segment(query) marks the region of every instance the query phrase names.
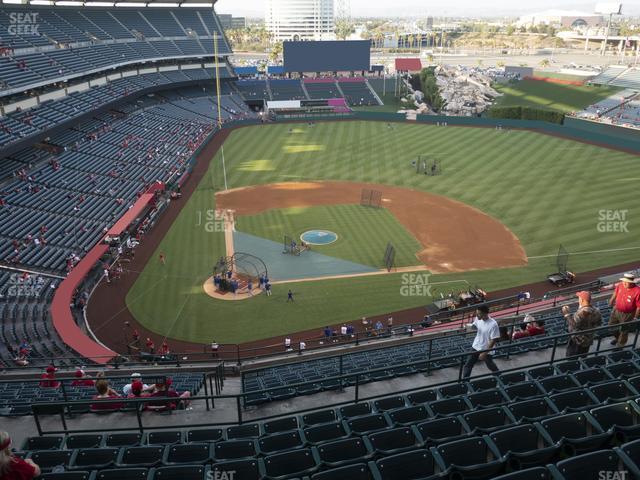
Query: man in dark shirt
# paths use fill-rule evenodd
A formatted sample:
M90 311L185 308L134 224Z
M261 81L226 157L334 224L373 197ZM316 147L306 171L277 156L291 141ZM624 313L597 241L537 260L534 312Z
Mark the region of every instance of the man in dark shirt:
M571 336L568 342L566 352L566 357L577 356L583 356L588 353L594 339L594 335L592 332L580 333L579 332L596 328L602 324L602 317L600 311L595 307L591 305L591 294L587 291L581 291L576 293L579 300L579 308L574 314L570 313L570 308L566 305L562 307L562 312L566 320L569 333L578 333L575 335Z

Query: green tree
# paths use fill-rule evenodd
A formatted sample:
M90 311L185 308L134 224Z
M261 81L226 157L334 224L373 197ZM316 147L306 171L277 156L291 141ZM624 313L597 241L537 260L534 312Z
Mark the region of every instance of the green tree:
M506 33L508 36L512 36L513 35L515 31L515 27L512 25L508 25L506 29Z
M269 54L269 60L273 62L277 61L278 59L281 55L283 51L283 46L282 42L278 42L273 45Z
M440 94L435 75L435 67L427 67L422 70L419 75L421 90L424 94L426 103L435 111L437 112L441 111L445 104L445 103Z
M343 20L339 20L336 24L335 32L338 39L342 40L346 40L349 36L355 32L355 29L353 25L347 21Z

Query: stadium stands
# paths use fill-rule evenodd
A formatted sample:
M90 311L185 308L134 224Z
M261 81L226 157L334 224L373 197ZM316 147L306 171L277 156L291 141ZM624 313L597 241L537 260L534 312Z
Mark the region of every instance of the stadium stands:
M617 86L633 90L637 92L640 91L640 68L634 67L611 66L603 72L591 80L591 83L605 85L610 85Z
M350 106L380 105L381 103L374 92L370 87L366 79L362 78L354 78L352 79L338 78L338 85L343 94Z
M291 363L284 365L252 370L243 373L243 391L247 393L246 405L256 405L270 401L279 400L326 390L340 389L340 381L330 378L345 374L360 374L359 383L366 383L416 373L416 367L401 366L419 359L425 359L425 363L421 370L435 370L455 365L455 361L437 361L427 364L426 360L466 352L472 339L467 335L437 337L432 340L424 340L400 346L390 347L302 362ZM538 315L537 319L545 321L545 334L556 335L565 332L565 324L561 314L557 310L550 313ZM520 346L521 341L513 341L510 354L524 353L549 347L552 344L541 335L539 341L532 345ZM606 303L600 303L600 307L607 322L610 309ZM290 386L306 382L315 383L295 388ZM267 393L251 393L260 390L268 390ZM498 357L506 355L506 352L499 352ZM371 374L366 372L382 369Z
M165 182L182 174L193 152L210 134L217 112L212 85L204 87L175 87L213 78L213 71L198 68L167 71L117 79L105 85L74 93L63 99L44 103L30 110L15 111L1 119L3 145L38 133L55 132L47 138L48 149L31 147L16 151L3 160L0 176L6 180L0 192L0 264L63 275L101 238L108 227L124 214L142 191L156 181ZM31 366L42 366L55 357L74 357L75 353L62 343L51 324L49 304L58 280L45 280L38 290L43 295L25 295L23 291L29 280L20 279L20 284L2 283L3 295L0 307L3 320L0 362L13 366L16 355L8 350L25 341L32 346L28 361ZM221 108L223 121L253 117L251 113L231 86L223 81ZM77 361L63 360L61 365L88 364L88 360L77 357ZM135 92L155 90L154 97L136 98ZM103 114L95 111L108 103L113 108ZM65 130L57 128L63 124L74 126ZM179 128L182 136L171 135ZM13 275L3 270L3 278ZM75 118L83 119L73 124Z
M76 92L64 98L54 101L43 103L29 110L22 110L13 112L0 119L0 147L58 127L64 123L85 115L89 111L100 108L117 101L121 101L122 97L138 94L149 89L164 87L169 88L173 83L206 80L211 80L215 78L214 70L199 69L179 70L146 74L134 77L128 77L115 80L105 85L96 87L80 92ZM229 74L226 69L221 71L221 76ZM230 87L224 82L225 88L230 92Z
M261 101L264 100L272 100L266 80L239 80L234 84L247 101L257 100Z
M630 127L636 127L640 126L640 94L636 91L630 89L626 89L621 92L586 108L582 111L575 114L577 118L587 119L609 124Z
M627 356L637 370L635 375L594 384L590 382L580 383L575 376L593 368L588 362L559 360L548 365L546 375L530 370L478 378L467 384L467 392L444 398L443 392L457 386L456 382L417 392L305 413L249 423L193 428L187 427L126 433L103 431L92 433L28 437L17 453L38 463L45 473L44 478L88 478L95 473L96 478L173 478L207 479L207 472L233 472L245 479L279 478L411 480L429 478L548 478L574 480L596 477L593 472L606 471L632 478L640 476L640 406L638 354L629 349L603 357L609 366L621 363L619 356ZM560 396L544 388L558 374L570 376L575 383L572 393L588 397L588 402L568 407ZM529 383L537 384L537 394L522 400L512 388ZM611 391L611 384L623 386L630 398L603 398L602 392ZM491 405L474 403L491 391L500 392ZM610 373L606 366L597 368Z
M304 79L304 85L308 94L311 99L325 99L342 98L342 94L338 89L336 85L335 79Z
M585 359L556 361L544 366L461 382L453 381L430 388L284 417L192 428L184 416L179 427L124 432L117 426L91 425L90 432L29 437L16 454L40 464L44 479L211 479L227 472L239 479L342 479L493 478L501 474L582 479L584 466L640 474L640 352L631 348ZM174 182L188 170L193 155L215 130L218 111L222 122L256 118L243 101L345 98L352 107L382 103L372 85L364 78L232 80L231 68L222 68L221 98L214 97L214 72L203 61L194 68L167 63L153 73L147 70L109 81L30 108L13 110L0 119L0 148L8 147L0 172L0 295L0 363L11 366L22 343L28 346L30 366L41 367L57 357L56 364L69 367L89 364L62 342L52 327L49 309L58 283L153 184ZM213 36L221 33L220 23L210 8L77 8L37 6L41 35L0 35L5 54L0 57L0 95L6 96L74 77L89 79L88 75L127 64L213 56ZM467 335L449 335L395 346L256 369L243 375L244 404L238 401L238 416L244 407L316 393L334 391L354 383L333 378L343 373L360 374L360 384L456 366L459 361L427 359L468 352L470 340ZM0 381L0 416L27 416L44 403L87 401L58 410L90 423L99 415L88 406L95 388L73 386L68 378L57 388L42 387L38 380ZM197 395L206 381L203 373L172 374L175 389ZM541 335L532 343L512 342L510 355L548 348L553 342ZM565 323L556 311L541 315L548 335L565 334ZM128 403L98 413L137 417L144 414ZM640 80L630 71L608 79L633 85ZM109 380L118 392L131 378L111 374ZM10 25L9 8L0 11L0 30L5 33ZM636 100L628 101L627 119L638 115ZM44 143L23 148L21 141L34 138ZM84 300L88 285L81 285L76 300ZM221 57L231 52L222 36ZM17 273L7 269L34 270L42 274ZM155 382L158 376L149 372L142 381ZM72 313L81 319L81 308L72 308ZM405 365L424 358L422 365ZM608 306L599 305L608 319ZM615 111L615 104L600 107Z
M10 13L36 13L39 35L28 33L4 36L0 39L6 54L0 58L0 78L4 92L0 91L0 95L10 93L19 88L27 88L76 77L118 65L137 63L147 60L210 56L214 54L213 35L220 35L219 54L224 55L231 53L230 47L221 32L220 24L210 9L170 9L142 8L124 9L92 8L79 11L73 8L12 5L10 9L3 10L0 15L0 27L4 33L8 31L12 21Z
M0 226L3 242L0 258L13 265L22 265L45 270L61 272L65 270L66 260L74 252L81 253L98 241L104 229L127 210L128 206L145 187L156 181L166 181L177 173L187 160L192 147L187 146L191 138L199 138L200 143L211 128L211 121L175 105L156 105L144 111L135 112L127 119L118 121L110 115L99 117L102 123L99 134L57 155L49 157L49 162L25 174L20 174L4 188L3 199L6 205L0 211ZM179 125L185 137L170 137ZM158 140L163 140L163 149L154 146ZM47 228L46 234L41 234L42 226Z
M96 393L95 386L72 386L73 379L62 381L64 387L54 388L42 387L38 381L22 381L18 383L0 383L0 415L8 416L31 415L31 404L61 401L74 401L91 400ZM179 392L189 391L193 395L197 394L203 386L204 378L202 373L178 373L172 376L172 388ZM116 377L109 377L110 386L121 395L126 384L131 383L130 377ZM141 378L144 383L153 384L158 380L159 375L148 375ZM89 404L74 407L74 413L89 413ZM129 408L124 406L115 409L125 411Z
M269 79L268 84L271 94L273 100L301 100L308 99L302 87L300 80L279 80Z
M596 84L605 85L609 84L623 73L626 69L626 67L618 66L612 65L614 66L610 66L601 73L592 79L590 83Z
M629 68L613 80L609 84L616 86L633 89L640 92L640 68Z

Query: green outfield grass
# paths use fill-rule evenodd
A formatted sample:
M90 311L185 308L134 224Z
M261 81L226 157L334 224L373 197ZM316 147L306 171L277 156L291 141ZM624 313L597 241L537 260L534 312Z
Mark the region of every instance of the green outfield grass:
M409 105L406 103L401 102L400 98L396 96L392 93L388 93L385 95L378 93L379 96L383 103L382 107L378 105L372 106L352 107L355 111L396 113L399 110L403 109L407 109ZM389 88L393 89L393 84Z
M498 98L494 106L502 107L517 106L541 108L565 112L579 111L612 95L621 90L620 88L611 86L584 86L564 85L532 80L523 80L519 82L493 86L497 90L505 95Z
M422 249L420 244L397 220L388 210L371 208L358 205L337 205L306 208L275 209L256 215L238 217L236 230L282 243L284 233L298 240L301 234L312 229L328 229L338 234L338 240L332 244L312 247L315 252L378 268L384 268L383 257L387 243L391 242L396 249L395 265L399 267L421 265L415 254Z
M580 81L584 81L586 77L579 75L565 74L565 73L546 71L539 71L534 71L534 76L539 77L557 79L563 80Z
M276 124L244 128L234 131L224 146L229 188L286 181L343 180L390 184L434 192L467 203L499 219L519 238L531 260L528 267L431 276L435 292L461 289L467 282L491 290L542 280L554 270L554 256L561 242L572 253L569 267L579 272L636 260L640 255L637 239L640 206L636 201L638 156L526 131L499 132L489 129L400 124L389 130L384 122L347 122L318 123L312 128L295 124L293 134L287 134L292 125ZM403 276L399 274L330 281L300 282L275 287L273 298L260 297L244 302L218 302L205 295L201 287L217 258L225 253L223 233L211 232L199 221L208 210L215 209L215 192L224 186L222 160L218 153L204 179L163 240L154 257L127 296L127 305L139 321L152 330L166 336L205 343L215 338L220 343L247 341L314 328L395 310L425 305L431 298L402 296ZM599 233L600 210L626 210L629 233ZM434 178L416 174L411 163L419 154L442 160L443 175ZM296 294L296 304L286 304L286 290L290 287ZM157 260L160 250L167 255L167 263L162 267Z

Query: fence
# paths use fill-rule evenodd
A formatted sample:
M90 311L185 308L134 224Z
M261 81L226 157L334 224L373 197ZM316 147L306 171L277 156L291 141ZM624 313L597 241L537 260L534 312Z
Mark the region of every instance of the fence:
M39 435L56 434L75 434L101 432L103 428L70 430L65 419L74 408L86 407L96 403L96 400L84 401L51 402L32 405L32 409ZM458 369L457 377L447 381L393 392L394 396L428 388L436 388L462 379L462 371L468 352L464 353L423 359L394 366L394 368L412 368L419 372L430 373L430 364L434 362L454 361ZM326 409L388 396L388 393L364 397L360 395L360 388L363 383L362 377L385 371L387 366L361 373L342 374L322 380L339 382L341 392L346 387L353 387L353 397L348 400L332 403L323 403L321 408ZM215 401L226 399L233 399L236 407L236 420L231 422L199 423L188 423L190 428L244 424L243 401L246 396L267 393L269 389L234 395L208 395L191 397L191 401L204 400L208 408L215 405ZM110 429L114 431L139 430L142 434L145 430L165 429L167 426L145 426L141 408L150 399L118 399L117 402L127 405L133 405L137 428L126 427ZM558 347L575 334L564 333L543 338L550 343L551 355L550 360L529 364L528 368L551 365L557 360ZM594 356L619 349L613 348L601 349L603 335L597 335L611 333L612 327L603 326L597 328L581 331L580 334L593 333L598 336L595 350L585 356ZM252 422L269 420L286 416L298 415L319 409L317 407L291 410L285 413L251 418ZM58 414L62 424L62 430L43 430L40 417ZM638 343L640 319L626 324L635 330L633 344L627 348L636 348ZM504 353L507 358L515 343L510 341L505 345L497 345L493 350ZM540 342L541 338L529 340L518 340L517 347L524 347ZM297 388L311 385L317 381L309 381L288 385L287 388ZM522 366L509 369L502 369L501 374L522 370ZM490 373L469 377L475 379L490 376ZM113 403L114 399L107 399L102 403ZM574 359L579 357L565 357Z
M381 341L409 339L417 334L442 333L433 338L438 338L464 326L475 313L476 305L471 305L452 310L439 312L429 316L429 322L449 324L448 333L425 327L423 318L413 323L398 326L374 336L371 332L356 332L351 336L346 338L342 336L305 338L306 353L319 352L338 346L380 345ZM116 369L136 368L140 366L148 366L154 363L181 367L185 364L194 365L203 365L218 361L235 362L239 367L244 361L278 359L285 356L290 356L291 352L286 352L282 343L255 348L244 349L238 344L219 344L217 351L212 351L209 346L203 345L202 350L176 353L166 356L159 355L147 356L139 360L117 357L109 363ZM595 291L601 286L599 282L595 281L587 284L576 285L563 289L548 292L541 298L547 302L547 307L554 307L577 291L584 290ZM511 296L484 302L494 310L502 308L510 309L510 315L519 315L521 310L536 302L536 300L523 300L518 296ZM51 359L51 364L55 365L61 361L70 360L78 360L73 357L58 357ZM24 371L25 367L7 367L9 371Z
M424 318L412 323L397 326L378 335L374 335L370 332L356 332L348 338L342 336L305 338L306 353L325 351L332 347L341 346L379 345L383 341L408 339L420 334L441 333L437 338L463 327L475 313L477 305L469 305L452 310L442 311L429 316L430 322L450 325L446 333L424 325ZM206 365L219 361L231 362L240 366L244 361L277 359L292 355L284 350L284 344L275 344L254 348L244 348L239 344L219 344L216 351L212 351L210 346L203 345L202 350L194 351L175 352L168 356L154 355L139 360L116 357L108 363L116 369L136 368L142 366L149 366L155 363L180 367L186 365ZM596 292L601 286L599 280L547 292L539 299L525 300L518 296L505 297L485 302L492 310L507 309L510 315L519 316L522 310L541 300L546 302L545 307L552 308L581 290ZM76 357L57 357L49 360L54 366L61 361L74 360L78 361ZM5 370L10 372L25 371L25 367L5 367Z

